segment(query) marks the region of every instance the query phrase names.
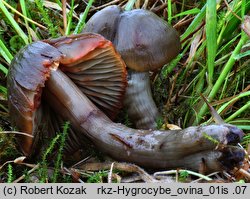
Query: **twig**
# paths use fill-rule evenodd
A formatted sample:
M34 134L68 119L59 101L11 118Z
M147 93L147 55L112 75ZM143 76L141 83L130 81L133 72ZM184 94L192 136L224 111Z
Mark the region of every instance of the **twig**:
M114 161L111 165L110 170L108 174L108 183L112 183L112 176L114 164Z
M234 12L233 11L230 6L226 0L224 0L224 2L226 5L229 11L237 18L241 21L243 20Z
M66 0L62 0L62 9L63 19L64 29L64 33L66 33L67 27L67 22L66 7L66 2L67 4Z
M142 180L141 179L141 177L137 175L135 176L131 176L122 178L121 182L124 183L130 183L138 181Z
M0 167L0 171L6 164L11 163L13 163L21 165L25 165L25 166L33 168L35 165L34 164L24 163L23 162L25 158L26 160L26 157L24 156L22 156L15 159L16 160L7 161Z
M92 12L103 8L107 6L112 5L121 1L122 0L114 0L112 1L107 3L100 6L94 8L89 11Z
M74 179L81 183L83 183L85 182L78 177L75 177L77 176L73 173L72 172L72 171L65 167L62 168L67 172L68 172L68 175L69 173L72 177Z
M127 1L128 0L122 0L124 1L120 1L122 2L117 5L123 8L124 9L125 9Z
M15 161L6 161L0 168L0 170L6 165L10 163L13 163Z
M151 11L155 13L156 13L166 8L167 6L167 4L165 3L161 5L156 7L153 7L149 10Z
M245 170L241 168L237 170L237 173L239 173L245 177L249 182L250 180L250 173Z
M37 170L40 166L40 164L38 164L33 167L35 168L33 168L27 172L27 174L31 174L33 171ZM26 175L23 175L21 176L14 181L13 182L13 183L17 183L24 179Z
M138 166L133 164L125 163L121 163L115 162L113 168L116 169L128 172L132 172L137 173L140 175L141 179L145 181L146 182L159 182L159 181L155 179L155 178L148 174L148 173ZM101 170L110 169L110 167L112 163L87 163L78 167L80 169L75 169L73 170L77 170L81 169L86 171L87 170L93 171L97 170Z
M168 170L170 171L166 171L158 172L154 173L154 177L157 177L157 175L163 175L176 174L176 172L181 172L185 171L183 172L189 172L187 173L195 176L196 176L205 180L210 181L213 179L209 177L202 174L198 173L188 170Z
M145 0L143 5L142 8L143 9L147 9L147 8L149 1L147 0Z
M173 27L176 29L179 29L180 27L189 23L195 18L193 17L188 18L189 16L188 15L186 16L175 24Z
M0 133L7 134L17 134L22 135L33 138L34 136L27 133L15 131L0 131Z
M203 178L199 178L195 180L190 183L196 183L200 181L201 180L203 180ZM209 177L210 177L219 173L220 172L214 172L208 175L206 176Z
M82 160L81 160L73 165L73 166L70 167L73 168L74 168L86 161L92 157L93 156L89 156L87 157Z

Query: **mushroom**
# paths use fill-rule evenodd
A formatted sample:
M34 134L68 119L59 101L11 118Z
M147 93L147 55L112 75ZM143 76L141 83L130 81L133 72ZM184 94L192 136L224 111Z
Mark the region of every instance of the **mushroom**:
M147 10L139 9L128 11L122 11L120 7L116 6L108 6L92 16L86 24L83 32L94 32L102 35L113 43L117 50L121 55L127 66L131 70L128 70L128 85L125 98L124 103L127 108L129 117L135 124L136 128L143 129L156 129L157 125L157 118L159 118L159 113L152 96L149 75L149 71L158 69L169 62L175 57L177 56L180 50L180 40L178 35L174 28L173 28L155 14Z
M45 86L45 81L49 78L50 70L55 70L60 64L60 69L66 73L93 102L113 119L122 105L122 100L124 97L125 88L127 84L126 79L127 75L125 65L115 50L111 42L105 39L100 35L92 33L86 34L75 35L68 37L62 37L57 39L40 41L32 43L21 50L12 61L8 79L8 95L9 107L11 115L12 124L21 130L34 136L34 140L29 137L21 137L20 143L24 154L28 155L32 152L33 145L37 146L37 139L40 135L39 131L50 132L42 137L50 137L54 135L60 125L58 122L63 120L47 109L46 103L41 103L42 88ZM72 135L71 139L78 141L77 136ZM80 144L74 143L70 146L76 146ZM50 122L50 117L54 120L54 122ZM50 116L52 113L54 116Z
M228 124L191 127L181 130L170 130L166 131L152 130L138 130L127 127L121 124L115 123L98 108L91 101L80 89L66 74L84 66L84 63L96 63L94 54L98 54L100 59L106 56L110 56L109 61L116 63L118 70L123 71L125 66L122 61L115 51L110 42L98 35L94 34L83 34L68 37L64 37L54 40L39 41L31 44L22 49L15 57L12 62L8 76L8 100L10 109L10 115L13 126L20 130L33 135L35 139L20 139L20 143L23 150L26 155L37 152L36 144L33 140L41 139L43 134L48 134L46 125L49 124L46 112L52 110L64 120L70 121L74 132L70 132L70 137L76 137L78 143L72 143L72 140L68 140L66 144L79 144L78 141L86 138L90 139L97 148L106 153L117 160L131 162L149 168L189 168L195 170L199 170L200 164L205 163L208 171L217 171L225 168L230 169L241 164L244 158L244 150L234 145L242 138L243 132L234 126ZM217 140L220 144L216 147L216 143L210 141L204 134ZM118 79L119 84L124 84L123 78ZM116 77L123 77L124 73L122 72ZM90 81L96 79L91 75ZM98 52L103 49L101 56ZM68 154L74 151L67 151ZM121 86L124 90L126 86ZM106 81L113 81L109 79Z

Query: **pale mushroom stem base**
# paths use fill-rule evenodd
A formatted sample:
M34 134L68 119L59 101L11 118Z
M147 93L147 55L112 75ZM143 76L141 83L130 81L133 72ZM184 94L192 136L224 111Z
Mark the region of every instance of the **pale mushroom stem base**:
M75 85L68 77L59 70L52 71L44 91L45 97L52 107L66 119L70 121L74 129L82 133L93 141L97 148L106 153L115 159L121 161L125 161L134 163L144 167L161 169L172 168L187 168L195 170L199 170L201 163L205 163L208 172L217 171L225 168L230 168L239 165L244 158L244 150L234 146L228 146L229 142L238 142L241 136L242 131L233 126L227 125L212 125L201 127L192 127L182 130L170 130L166 131L150 130L137 130L129 128L121 124L114 123L103 114ZM223 149L219 150L215 149L216 145L212 142L205 138L204 133L212 137L225 145Z

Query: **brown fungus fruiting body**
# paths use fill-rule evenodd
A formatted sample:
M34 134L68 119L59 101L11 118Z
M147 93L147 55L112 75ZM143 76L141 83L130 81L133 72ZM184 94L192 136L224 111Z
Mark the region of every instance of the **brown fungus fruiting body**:
M51 130L48 134L54 134L53 130L50 119L44 114L50 114L46 104L41 103L41 99L45 82L50 76L51 70L55 70L59 67L75 82L84 93L100 107L112 118L117 114L122 105L122 99L124 98L125 88L127 84L126 77L126 70L125 65L115 50L111 42L100 35L91 33L58 38L58 39L39 41L28 45L19 52L12 61L8 77L8 98L12 124L20 130L34 136L34 138L26 137L21 136L19 142L23 152L27 155L32 153L33 144L37 146L36 141L39 136L40 131L44 132ZM77 107L80 109L83 107Z
M142 129L156 129L157 125L157 120L160 115L152 97L151 91L151 87L149 79L149 72L160 68L164 65L168 63L177 56L181 48L180 39L177 32L170 25L155 14L147 10L141 9L137 9L129 11L124 11L118 6L108 6L93 15L87 23L83 31L84 32L94 32L102 35L106 38L112 41L117 50L121 55L127 66L131 70L128 70L128 85L124 103L128 111L129 117L136 127Z
M212 125L196 127L191 127L181 130L169 130L165 131L153 130L140 130L129 128L121 124L115 123L105 116L79 89L65 74L58 70L52 71L50 79L47 81L46 94L46 100L52 104L58 103L54 108L56 112L60 112L66 120L70 120L73 127L79 132L91 139L97 148L101 151L109 155L115 159L121 161L131 162L147 168L163 169L170 168L189 168L197 171L201 163L205 163L208 172L217 171L224 169L231 169L236 166L239 166L244 159L244 150L233 145L242 138L243 132L239 129L233 126L225 124L221 125ZM216 149L216 143L212 142L203 135L205 134L218 141L221 146ZM78 106L84 106L84 112L77 109ZM63 94L64 98L58 98L57 93ZM69 103L65 104L64 99L71 99ZM66 86L68 92L64 91Z
M29 140L25 137L20 137L19 142L21 147L26 155L37 153L37 146L35 140L42 139L44 135L51 133L40 127L46 125L52 121L43 122L54 115L44 115L49 107L55 113L64 121L70 121L72 129L69 133L68 139L75 139L73 140L67 140L65 146L69 145L78 147L79 141L86 138L90 139L97 148L117 160L131 162L145 167L162 169L171 168L189 168L194 170L198 170L201 163L205 163L207 168L207 172L216 171L224 169L230 169L241 164L244 159L244 150L234 145L242 138L243 132L235 126L225 124L221 125L212 125L201 127L190 127L186 129L169 131L147 130L140 130L129 128L121 124L114 123L98 108L91 101L83 92L65 73L61 71L60 66L65 71L66 64L61 66L61 61L69 58L64 47L60 51L58 47L49 46L48 42L36 42L27 46L17 54L12 63L8 77L8 96L12 125L19 130L34 136L34 139ZM82 58L78 59L78 51L81 51L78 46L73 42L70 46L75 53L70 59L74 60L85 60ZM70 41L78 41L73 38L85 37L85 34L69 37L65 37L61 40ZM218 141L221 147L216 148L216 144L205 137L203 133ZM98 37L104 41L103 37L93 34L86 34L92 37ZM92 49L92 45L87 42L85 48ZM116 59L120 56L113 56L109 59ZM88 57L89 53L85 53L79 52ZM123 66L123 62L121 61L118 68ZM67 151L69 155L74 151ZM113 49L112 44L109 48ZM122 80L120 83L124 84Z
M42 129L46 130L46 118L43 117L43 109L41 105L41 100L42 90L45 85L46 80L49 78L51 70L58 67L60 59L63 57L63 54L54 47L43 42L38 41L29 45L25 47L20 51L16 55L12 60L10 69L9 69L7 86L8 90L8 98L10 117L12 125L19 130L34 136ZM31 153L34 141L36 137L33 138L25 136L20 136L20 143L22 150L26 155Z
M128 68L138 71L152 71L161 67L177 56L181 48L179 36L175 29L168 25L166 21L163 20L155 14L147 10L141 9L137 9L129 11L122 11L120 7L116 6L109 6L94 14L86 24L83 32L94 32L102 35L113 43L119 53L120 53Z

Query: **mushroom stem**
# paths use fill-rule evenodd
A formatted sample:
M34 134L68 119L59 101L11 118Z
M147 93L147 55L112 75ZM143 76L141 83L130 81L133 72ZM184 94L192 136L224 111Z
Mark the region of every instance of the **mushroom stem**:
M44 96L48 103L66 119L70 121L74 129L91 139L96 146L102 151L108 154L115 159L123 161L132 162L145 167L152 168L160 168L183 167L198 170L201 163L205 163L208 171L213 171L223 169L221 163L228 168L236 166L244 159L244 150L234 146L225 145L228 144L238 142L242 136L242 131L234 126L228 125L213 125L196 127L192 127L182 130L170 130L166 131L152 130L137 130L129 128L121 124L114 123L91 102L64 73L58 69L52 71L46 85L44 91ZM205 138L204 133L223 144L223 149L215 150L216 144Z
M127 109L128 115L135 125L137 129L156 129L157 127L157 122L156 122L160 115L157 108L152 96L151 89L150 79L149 74L148 72L139 72L131 70L128 70L128 85L126 91L125 97L124 104Z

